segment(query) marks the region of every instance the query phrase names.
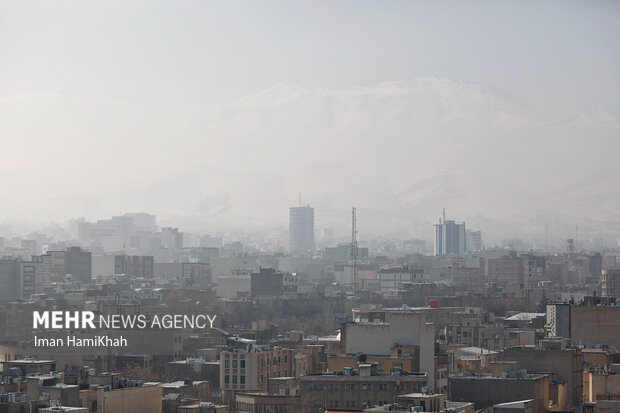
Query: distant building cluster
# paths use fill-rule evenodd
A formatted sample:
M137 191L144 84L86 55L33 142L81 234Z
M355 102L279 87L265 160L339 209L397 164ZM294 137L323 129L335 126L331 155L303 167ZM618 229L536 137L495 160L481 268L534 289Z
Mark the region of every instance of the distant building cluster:
M434 227L434 244L419 236L388 242L347 235L339 238L332 229L321 229L315 239L315 209L301 205L289 209L289 229L265 234L261 240L234 233L213 234L184 232L173 226L158 227L155 217L145 213L127 214L95 222L77 221L73 233L37 233L0 239L0 412L175 413L204 412L214 413L375 412L531 413L558 412L607 413L620 412L620 273L614 248L584 251L574 240L560 251L484 246L481 234L443 216ZM104 331L111 339L124 338L126 347L58 347L37 345L33 337L89 339L95 332L78 326L69 330L33 328L33 311L90 312L97 315L125 317L140 315L149 320L171 314L217 314L213 328L138 329L128 325Z

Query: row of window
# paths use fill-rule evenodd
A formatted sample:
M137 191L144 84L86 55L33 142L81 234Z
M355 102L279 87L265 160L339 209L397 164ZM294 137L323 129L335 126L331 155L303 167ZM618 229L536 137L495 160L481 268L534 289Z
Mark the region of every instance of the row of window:
M322 384L307 384L306 389L308 392L317 391L323 391L327 387L328 392L333 392L340 391L340 383L331 383L326 386ZM374 384L370 383L363 383L359 384L360 391L374 391ZM347 383L343 385L345 391L357 391L358 385L357 383ZM390 391L390 384L384 383L378 383L376 387L378 391ZM405 384L394 384L394 390L399 391L405 390L406 388Z
M233 359L232 362L232 367L233 369L237 369L239 364L239 368L244 369L245 369L246 364L244 359L239 360ZM229 359L225 359L224 363L224 367L227 369L230 368L230 364L231 364Z
M236 412L261 413L281 413L296 412L297 410L293 408L293 406L274 404L261 405L257 405L246 403L236 402Z
M244 375L239 376L235 375L225 375L224 385L225 384L231 384L231 376L232 378L232 384L234 385L238 384L245 385L246 381L246 376Z
M276 357L274 356L271 360L268 356L266 359L260 359L260 367L265 367L265 365L268 366L270 365L270 360L273 365L282 363L282 356L278 356ZM288 356L286 353L284 356L284 363L288 363Z
M284 376L281 375L280 372L274 372L272 376L271 377L288 377L288 370L285 370L284 372ZM264 375L261 374L260 377L260 382L261 384L264 383ZM268 374L267 373L266 378L269 379L270 377L270 375Z
M342 407L349 408L357 408L356 401L352 400L348 400L344 402L344 406L340 406L340 401L336 400L332 400L334 401L328 401L328 408L338 408ZM367 400L362 402L362 406L360 407L367 408L368 408L374 405L370 400ZM387 402L378 402L378 404L387 404Z

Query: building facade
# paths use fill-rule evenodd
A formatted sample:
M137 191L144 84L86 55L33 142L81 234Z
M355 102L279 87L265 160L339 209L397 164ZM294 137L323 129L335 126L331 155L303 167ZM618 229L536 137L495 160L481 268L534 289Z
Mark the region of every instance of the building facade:
M300 206L298 207L291 207L289 210L289 249L292 254L298 254L303 255L312 254L314 250L314 208L307 206Z
M440 219L439 224L435 224L435 255L450 255L463 256L467 250L466 243L466 234L465 223L457 223L452 220L445 220L445 215L443 221Z

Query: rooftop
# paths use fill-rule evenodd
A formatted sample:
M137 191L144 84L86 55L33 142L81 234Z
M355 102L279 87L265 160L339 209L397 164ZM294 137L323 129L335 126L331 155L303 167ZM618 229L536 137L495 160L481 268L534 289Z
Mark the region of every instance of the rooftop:
M545 317L547 315L544 313L533 313L523 312L514 315L505 319L507 321L530 321L535 318L541 317Z
M49 364L57 362L54 360L36 360L32 358L25 358L25 359L6 361L1 362L4 364Z

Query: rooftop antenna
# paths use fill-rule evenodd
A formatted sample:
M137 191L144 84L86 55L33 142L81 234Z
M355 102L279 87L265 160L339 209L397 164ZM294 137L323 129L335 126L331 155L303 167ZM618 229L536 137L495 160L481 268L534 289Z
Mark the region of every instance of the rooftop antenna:
M357 265L358 255L358 243L357 239L356 216L356 208L352 206L352 234L351 249L351 253L353 261L353 275L354 289L357 289L358 283L358 269Z
M444 224L446 219L445 218L446 213L445 215L445 206L443 209L443 220Z

